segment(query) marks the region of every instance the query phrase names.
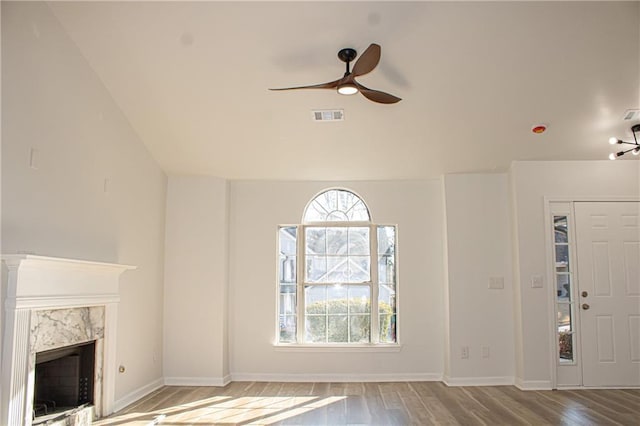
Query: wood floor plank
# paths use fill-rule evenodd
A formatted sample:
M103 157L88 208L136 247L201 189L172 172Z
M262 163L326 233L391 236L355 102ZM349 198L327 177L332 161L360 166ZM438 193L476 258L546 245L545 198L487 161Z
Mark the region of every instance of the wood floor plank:
M418 425L466 425L508 426L531 425L604 426L611 425L640 426L640 389L534 391L522 391L512 386L449 387L439 382L352 383L233 382L224 387L165 386L111 416L93 422L97 426L136 425L180 426L193 425Z
M596 425L616 425L617 422L610 420L604 415L591 409L580 401L573 398L564 390L562 391L550 391L538 392L538 395L548 400L552 403L559 404L562 408L560 409L564 417L572 424L581 425L581 424Z

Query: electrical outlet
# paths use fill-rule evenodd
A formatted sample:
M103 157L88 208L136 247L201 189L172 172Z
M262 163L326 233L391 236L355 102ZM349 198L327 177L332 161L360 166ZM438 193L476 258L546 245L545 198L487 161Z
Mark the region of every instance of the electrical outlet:
M484 345L482 346L481 347L481 357L484 358L488 358L490 357L490 353L489 346L485 345Z
M469 359L469 347L467 346L462 346L461 349L461 359Z

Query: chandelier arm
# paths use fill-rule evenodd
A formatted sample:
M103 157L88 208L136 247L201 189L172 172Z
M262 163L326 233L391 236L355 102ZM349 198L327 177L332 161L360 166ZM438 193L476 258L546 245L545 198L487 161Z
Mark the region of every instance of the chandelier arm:
M633 148L623 151L621 151L617 153L617 156L622 156L629 152L637 150L640 146L640 143L638 146L637 144L635 148Z

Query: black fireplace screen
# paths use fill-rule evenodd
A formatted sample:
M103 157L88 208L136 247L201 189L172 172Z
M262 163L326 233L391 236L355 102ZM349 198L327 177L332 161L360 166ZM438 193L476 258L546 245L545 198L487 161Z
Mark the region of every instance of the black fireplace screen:
M65 411L86 404L93 404L95 365L95 341L42 352L36 354L34 401L34 417L42 416Z

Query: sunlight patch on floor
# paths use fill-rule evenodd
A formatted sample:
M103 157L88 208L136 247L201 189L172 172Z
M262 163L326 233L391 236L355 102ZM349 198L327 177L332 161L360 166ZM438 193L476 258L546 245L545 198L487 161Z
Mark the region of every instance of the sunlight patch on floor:
M96 421L93 425L100 426L133 425L143 425L147 426L167 424L205 424L220 423L231 424L236 423L256 425L267 425L300 415L345 399L346 396L319 397L315 396L281 396L243 397L235 398L227 396L218 396L188 403L176 405L163 409L146 412L132 412Z

